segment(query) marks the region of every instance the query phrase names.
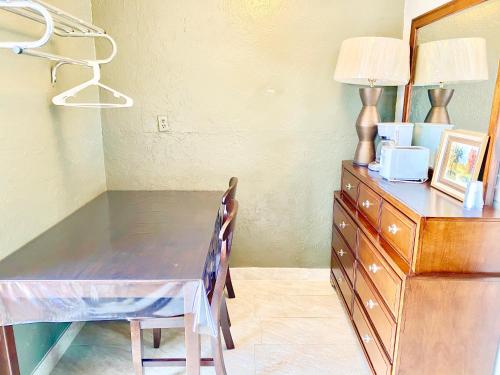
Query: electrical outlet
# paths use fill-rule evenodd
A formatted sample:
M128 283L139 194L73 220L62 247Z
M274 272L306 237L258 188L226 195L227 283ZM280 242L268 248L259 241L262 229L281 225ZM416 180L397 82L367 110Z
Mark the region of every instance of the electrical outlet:
M158 128L159 132L166 132L170 131L168 120L167 116L161 115L160 115L157 117L158 121Z

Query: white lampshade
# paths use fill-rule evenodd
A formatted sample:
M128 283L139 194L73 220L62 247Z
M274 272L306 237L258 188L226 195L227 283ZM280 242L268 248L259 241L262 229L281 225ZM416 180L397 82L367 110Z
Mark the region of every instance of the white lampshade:
M483 81L488 79L488 71L486 47L486 41L482 38L457 38L424 43L418 46L414 85L420 86L468 82Z
M341 46L334 75L334 79L339 82L360 85L369 85L372 80L376 86L392 86L403 85L407 83L409 79L409 45L400 39L381 37L358 37L344 40Z

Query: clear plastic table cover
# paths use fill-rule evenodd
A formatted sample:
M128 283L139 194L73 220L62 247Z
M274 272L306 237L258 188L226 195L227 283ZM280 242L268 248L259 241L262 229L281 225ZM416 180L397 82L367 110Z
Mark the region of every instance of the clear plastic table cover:
M0 326L36 322L62 322L134 319L175 316L192 312L195 317L194 330L203 334L218 335L218 329L213 320L207 295L214 284L220 257L220 242L217 237L223 220L220 205L222 192L146 191L105 192L104 193L34 240L0 262Z

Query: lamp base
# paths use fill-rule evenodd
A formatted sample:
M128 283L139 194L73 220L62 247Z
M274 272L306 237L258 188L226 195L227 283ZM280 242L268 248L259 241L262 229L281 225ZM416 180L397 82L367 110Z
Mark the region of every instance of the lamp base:
M425 123L435 123L450 124L451 122L449 114L446 107L450 101L454 93L454 89L435 88L437 89L428 89L428 96L432 106L425 119Z
M377 110L377 104L383 90L382 88L371 88L360 88L359 91L363 106L357 119L356 124L356 129L359 141L354 156L354 164L361 166L366 166L371 162L375 160L375 149L374 140L377 133L377 123L380 122L380 117Z

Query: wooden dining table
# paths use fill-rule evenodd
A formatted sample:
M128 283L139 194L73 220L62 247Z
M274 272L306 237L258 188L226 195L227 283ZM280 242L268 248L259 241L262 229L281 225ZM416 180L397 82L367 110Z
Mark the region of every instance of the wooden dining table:
M216 234L222 191L109 191L102 194L18 250L0 261L0 375L18 375L19 369L12 325L41 322L59 322L121 320L174 316L185 313L187 365L188 374L200 374L200 334L218 335L218 329L212 319L206 294L214 272Z

